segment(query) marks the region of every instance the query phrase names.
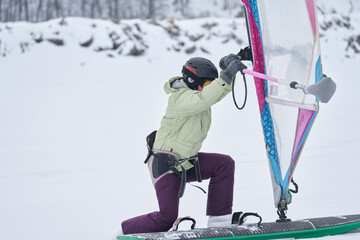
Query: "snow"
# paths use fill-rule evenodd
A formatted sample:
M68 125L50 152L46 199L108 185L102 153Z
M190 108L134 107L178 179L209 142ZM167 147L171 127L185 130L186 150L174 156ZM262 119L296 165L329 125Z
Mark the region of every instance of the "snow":
M174 21L181 28L179 36L171 36L161 27L139 20L122 21L119 25L110 21L75 18L67 18L67 25L59 25L60 19L38 24L22 23L0 23L0 53L5 55L0 60L0 239L44 239L48 240L73 239L109 239L118 229L122 220L152 211L157 210L157 201L146 166L143 162L146 155L145 136L158 127L166 108L167 98L162 86L170 77L180 74L182 64L192 55L208 57L216 64L223 55L233 53L246 46L246 30L242 20L214 18ZM333 99L327 104L321 104L321 109L303 152L294 177L301 189L289 207L288 216L293 219L332 216L360 213L360 193L358 189L360 165L359 159L360 135L357 120L360 116L356 86L359 79L357 72L360 61L360 56L351 49L346 50L348 37L357 35L360 27L358 13L353 13L350 21L352 28L348 29L337 27L324 31L321 44L324 72L337 82L338 89ZM277 217L273 204L272 189L253 80L248 76L248 101L244 111L236 111L230 95L213 107L212 127L201 151L230 154L236 160L236 177L234 203L234 211L254 211L259 213L265 221L274 221ZM205 215L206 194L188 185L180 207L180 216L193 216L197 221L197 227L205 227L207 219ZM112 48L112 42L108 35L115 30L126 43L121 50L94 51L100 46ZM64 39L65 46L57 46L47 41L36 44L32 38L31 32L46 38L55 37ZM134 45L144 50L143 55L136 57L126 55ZM242 102L242 84L239 77L236 87L237 100ZM89 48L83 48L78 45L93 36L95 41ZM205 34L203 38L195 42L189 40L188 33L194 35ZM215 22L219 25L209 32L201 25ZM359 233L352 233L340 238L354 240L360 237ZM132 34L126 38L122 28L132 26ZM331 20L335 13L318 16L323 21ZM185 49L194 45L198 46L193 54L186 54ZM238 34L243 43L229 37L233 31ZM23 54L19 46L21 42L29 43ZM145 45L133 37L133 33L141 35ZM172 25L166 20L161 20L162 26ZM141 26L142 33L135 29L136 22ZM208 181L198 184L206 189ZM199 47L209 50L209 54L202 52ZM337 237L327 237L323 239L337 239ZM173 50L174 46L179 48L179 52Z

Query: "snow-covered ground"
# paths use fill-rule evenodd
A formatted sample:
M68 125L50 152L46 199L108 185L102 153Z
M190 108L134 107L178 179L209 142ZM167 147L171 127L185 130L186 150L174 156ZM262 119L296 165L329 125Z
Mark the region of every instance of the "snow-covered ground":
M232 52L236 52L247 44L245 25L241 19L205 19L176 21L174 25L165 19L156 25L140 20L124 21L118 24L109 21L69 18L66 25L60 25L61 19L39 24L19 23L6 24L0 22L0 53L5 56L0 58L0 239L41 239L52 240L73 239L88 240L109 239L119 227L121 221L157 209L157 201L146 167L143 162L146 155L145 136L158 127L166 108L167 98L162 85L172 76L179 75L183 64L190 56L204 56L217 63L222 56ZM321 110L308 139L294 177L300 187L300 193L294 196L287 215L292 219L360 213L360 153L360 131L357 126L360 115L360 108L357 104L360 58L353 48L347 47L349 37L355 36L354 47L360 28L358 15L353 14L349 21L338 12L320 16L322 24L326 21L334 22L334 26L322 31L323 71L337 82L337 93L329 104L321 104ZM234 211L255 211L263 216L264 221L274 221L277 217L273 203L272 190L253 80L248 76L249 97L245 110L239 111L235 109L230 95L213 107L212 127L201 151L225 153L231 155L236 161L236 175ZM207 219L205 215L206 194L188 185L180 207L180 216L189 215L197 219L198 227L205 227ZM169 34L165 26L178 25L180 30L178 35ZM350 22L350 30L335 24L338 18ZM63 38L64 46L56 46L46 38ZM137 57L127 55L134 46L143 51ZM342 236L341 239L360 239L359 232ZM242 100L242 85L239 80L237 87L238 102ZM88 47L78 46L92 38L94 42ZM132 29L128 36L123 30L127 24ZM193 46L197 47L191 55L185 52ZM110 37L110 33L115 31L119 37ZM125 41L116 49L113 44ZM190 39L203 35L201 39L195 41ZM34 43L41 35L44 41ZM216 24L210 29L201 26ZM198 185L206 188L206 181ZM323 239L339 239L339 237L327 237ZM231 37L234 32L238 37Z

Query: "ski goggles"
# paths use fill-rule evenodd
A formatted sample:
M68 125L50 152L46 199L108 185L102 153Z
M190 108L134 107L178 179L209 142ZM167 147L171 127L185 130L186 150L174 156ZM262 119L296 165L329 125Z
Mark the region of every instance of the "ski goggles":
M203 85L202 87L204 87L211 84L213 82L209 80L206 80Z

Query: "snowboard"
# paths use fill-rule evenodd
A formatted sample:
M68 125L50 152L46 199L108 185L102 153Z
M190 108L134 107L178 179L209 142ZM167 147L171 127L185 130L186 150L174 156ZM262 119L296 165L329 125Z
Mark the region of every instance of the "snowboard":
M253 240L284 239L300 239L321 237L331 235L335 235L352 231L356 229L360 228L360 214L356 215L352 215L329 217L315 218L299 220L287 222L267 222L259 224L249 224L237 225L233 224L225 227L201 228L196 228L192 230L184 231L173 231L153 233L132 234L117 237L118 240L152 240L199 239L239 240L246 239Z

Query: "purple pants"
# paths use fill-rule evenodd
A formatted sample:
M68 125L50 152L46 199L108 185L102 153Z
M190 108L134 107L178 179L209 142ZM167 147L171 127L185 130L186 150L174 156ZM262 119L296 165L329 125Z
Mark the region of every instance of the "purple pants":
M202 178L203 180L210 179L208 190L207 211L206 215L217 216L224 215L232 213L233 198L234 176L235 163L233 159L227 155L212 153L200 153L198 154ZM132 218L122 222L122 229L124 234L155 232L168 231L178 217L179 200L178 196L181 180L176 174L167 174L155 183L155 188L159 206L159 211L158 211ZM187 178L188 182L192 182L196 181L195 169L193 168L187 171Z

